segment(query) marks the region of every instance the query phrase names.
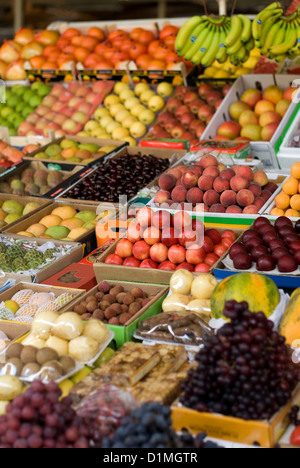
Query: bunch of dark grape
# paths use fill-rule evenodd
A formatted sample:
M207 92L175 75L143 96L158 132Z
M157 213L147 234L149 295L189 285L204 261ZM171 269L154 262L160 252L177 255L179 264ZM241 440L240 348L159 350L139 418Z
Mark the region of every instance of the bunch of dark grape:
M130 198L134 197L137 193L151 182L169 167L169 160L157 158L150 156L135 155L135 156L126 155L115 159L110 159L104 163L100 163L99 167L89 176L85 178L65 193L64 197L81 200L99 201L117 203L119 202L119 196L125 195Z
M179 435L172 429L171 412L170 407L163 406L158 403L144 403L139 409L134 409L130 415L123 418L120 426L112 437L103 439L102 448L147 448L206 448L219 448L216 444L205 441L206 435L204 432L195 438L186 430Z
M17 396L6 408L6 414L0 417L0 448L90 448L89 435L89 429L72 408L72 401L68 396L60 400L61 394L61 390L54 381L46 385L36 379L32 384L24 393Z
M293 425L298 426L300 425L299 412L300 410L299 406L296 405L292 407L290 411L289 416L290 421Z
M228 415L247 420L268 420L283 406L290 400L293 391L300 380L300 367L292 362L290 347L285 344L285 338L273 330L274 325L262 312L250 313L247 302L228 301L225 307L224 316L231 320L220 329L215 336L208 338L204 346L196 356L198 367L190 371L187 378L182 387L184 392L179 401L186 407L202 412L208 412Z

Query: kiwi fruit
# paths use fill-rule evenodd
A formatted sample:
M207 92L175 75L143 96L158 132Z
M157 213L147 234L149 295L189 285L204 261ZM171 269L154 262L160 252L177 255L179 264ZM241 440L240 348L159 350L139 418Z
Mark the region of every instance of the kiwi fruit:
M21 374L22 377L27 378L31 377L39 373L40 371L40 366L35 362L29 362L31 363L27 363L23 368Z
M38 349L30 345L26 346L24 346L21 352L20 357L21 360L23 364L25 364L32 363L36 361L36 357Z
M19 358L24 347L21 343L13 343L11 344L10 344L6 351L6 359L15 358L13 357Z
M60 379L63 376L64 372L63 367L60 362L51 360L47 362L41 367L41 371L40 376L43 381L51 381Z
M45 363L49 361L56 360L58 359L58 355L56 351L53 349L48 347L44 347L44 348L38 350L37 354L36 355L36 359L37 363L41 365L41 366Z
M13 374L19 376L20 375L23 368L23 364L20 359L21 358L14 357L12 358L10 358L7 362L7 364L10 364L14 366L16 370L16 372L17 373Z
M70 356L66 355L64 355L59 358L59 362L61 365L63 369L63 374L65 375L74 370L76 366L75 360Z

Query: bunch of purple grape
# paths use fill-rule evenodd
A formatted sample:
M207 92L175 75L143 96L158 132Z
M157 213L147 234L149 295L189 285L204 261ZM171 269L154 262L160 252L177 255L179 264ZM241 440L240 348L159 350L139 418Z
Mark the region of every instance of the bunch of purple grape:
M180 401L186 407L202 412L217 413L232 416L246 420L268 420L283 406L290 400L293 391L300 380L300 366L293 363L290 347L285 344L285 338L279 335L274 329L274 325L262 312L250 313L247 302L228 301L225 307L224 314L231 322L223 326L215 336L209 338L196 357L199 367L190 371L187 378L182 387L184 392Z
M82 418L78 416L72 407L72 402L71 398L67 397L60 399L61 395L61 390L55 382L44 384L40 381L36 380L32 384L24 393L17 396L11 403L7 405L6 414L0 417L0 448L90 448L90 429L84 422Z

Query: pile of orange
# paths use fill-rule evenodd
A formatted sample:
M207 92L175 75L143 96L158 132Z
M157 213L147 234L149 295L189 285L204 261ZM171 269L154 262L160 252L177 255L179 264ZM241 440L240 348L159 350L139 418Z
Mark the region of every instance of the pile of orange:
M300 218L300 162L296 162L291 169L291 174L289 178L284 182L282 192L276 196L275 200L275 204L276 208L273 209L270 214L276 216L285 216L295 218Z

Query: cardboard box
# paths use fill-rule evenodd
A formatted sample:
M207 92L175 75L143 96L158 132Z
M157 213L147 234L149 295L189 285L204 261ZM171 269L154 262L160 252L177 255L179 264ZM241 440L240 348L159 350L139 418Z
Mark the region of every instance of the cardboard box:
M218 156L224 155L232 158L237 159L248 160L246 159L252 160L251 149L249 142L234 141L206 140L201 140L197 145L191 148L191 152L196 151L205 151L215 155L216 152Z
M6 239L12 239L27 242L33 242L40 246L45 244L51 241L56 247L67 246L71 247L70 253L68 255L64 255L59 258L55 260L48 266L38 272L32 276L28 274L12 273L5 273L5 279L10 279L18 281L33 283L41 283L48 278L52 276L55 272L60 271L64 267L69 264L79 262L83 257L83 248L81 244L73 242L59 241L37 238L25 238L18 235L12 234L4 234L0 236L0 240L2 243Z
M80 261L79 263L85 265L93 266L93 264L97 262L97 259L115 242L112 240L108 240L108 241L96 249L87 256Z
M128 154L132 156L139 154L143 156L153 156L162 159L168 159L170 162L169 167L173 166L176 162L180 160L186 153L186 151L174 150L159 149L155 148L131 147L127 146L122 148L113 156L109 159L117 159ZM62 191L57 200L63 200L66 202L73 199L68 198L68 190ZM83 203L90 203L99 205L100 202L102 202L101 200L97 201L90 201L78 200L78 202ZM149 189L157 184L158 178L156 178L146 186ZM78 183L82 181L82 180L76 182L72 185L72 189ZM114 206L120 206L117 202ZM90 173L85 176L87 177L92 174ZM104 158L103 161L105 161L109 158Z
M37 213L27 217L23 221L17 222L12 226L2 228L4 233L8 235L11 233L16 235L18 232L25 231L32 225L39 222L44 216L50 215L55 208L60 207L66 205L70 205L75 209L79 211L83 211L88 210L94 212L96 215L97 210L95 205L74 203L62 203L62 201L58 202L55 201L39 211ZM74 241L85 245L86 254L94 250L97 246L95 232L95 227L90 229L84 234Z
M168 293L169 288L158 285L141 284L136 282L129 282L119 281L108 281L115 286L119 285L124 287L125 292L128 292L137 285L139 287L149 295L157 292L157 296L153 299L123 326L107 325L107 326L115 335L114 340L118 349L126 342L131 341L134 333L136 330L140 321L153 316L161 312L162 304ZM71 306L67 310L71 311L77 305L84 301L89 296L94 294L99 291L96 286L83 296L82 296Z
M83 137L68 135L66 139L81 143L82 144L86 144L90 143L98 145L99 147L112 146L116 146L116 149L109 153L96 159L89 163L83 163L85 162L77 163L67 163L73 166L96 167L103 158L114 154L122 148L127 146L127 143L121 142L123 141L113 140L97 139L95 138ZM60 144L66 137L62 137L57 139L46 145L41 147L36 151L30 154L30 156L25 156L23 160L37 161L35 157L37 153L44 152L47 148L47 147L53 144ZM51 163L61 165L63 161L57 160L51 160ZM38 161L49 162L49 159L39 159Z
M29 324L19 323L8 321L1 321L0 324L0 331L6 334L8 338L12 341L20 341L24 335L26 335L29 331L30 333L31 325Z
M45 171L54 170L58 170L62 172L64 180L62 183L65 187L69 186L67 181L73 176L78 173L78 171L82 170L82 166L65 164L61 164L57 165L50 162L41 162L37 160L30 161L25 161L4 171L0 176L0 182L6 182L10 178L17 175L21 174L26 168L31 168L35 171L40 170L47 170ZM53 192L55 192L57 188L61 186L61 184L54 188L49 190L42 198L53 198ZM34 197L36 198L40 198L40 194Z
M83 290L88 291L94 287L97 283L94 271L92 266L88 265L84 265L79 263L73 263L58 272L53 272L52 276L50 276L41 283L43 284L63 288L79 289Z
M252 88L263 90L269 86L276 85L282 89L285 89L292 85L293 81L293 77L290 75L253 74L251 75L243 75L236 80L228 94L227 94L217 112L202 135L202 139L210 139L216 136L219 128L224 122L232 120L229 111L231 104L240 100L241 97L245 90ZM279 169L280 167L276 156L275 149L276 142L280 137L285 126L286 118L288 117L285 116L270 142L250 142L253 157L260 159L264 164L266 170L271 169Z
M171 277L175 271L169 271L154 269L139 268L113 265L105 263L106 258L110 255L115 253L116 247L118 240L113 244L103 253L99 259L99 262L93 264L93 266L98 283L104 280L113 280L128 281L146 283L168 285L169 287ZM231 228L239 238L244 231L245 227L241 226L241 228ZM218 232L223 232L224 228L217 228ZM214 268L213 266L209 272L213 273ZM126 238L126 235L122 236Z
M28 214L20 217L19 219L0 228L0 230L2 233L4 229L8 229L14 226L25 219L29 216L36 214L42 209L47 206L51 203L51 201L45 198L39 197L41 198L35 197L23 196L21 197L17 195L4 194L0 193L0 202L4 202L8 200L12 201L16 201L22 204L25 208L26 204L33 202L34 203L36 203L40 206Z
M21 282L14 286L13 286L4 292L0 293L0 303L11 299L17 292L30 289L36 293L54 293L56 299L58 297L64 293L68 293L72 294L73 298L71 301L59 310L59 313L63 313L64 311L69 310L72 304L76 303L81 296L85 293L85 290L77 289L64 288L32 283ZM7 322L6 320L3 322ZM15 321L12 322L15 323Z
M206 413L200 413L194 410L174 405L172 408L172 414L173 428L179 432L184 428L186 428L195 434L205 431L209 437L213 437L218 439L251 445L257 441L263 448L273 448L286 430L290 423L288 415L293 405L299 405L300 399L300 385L298 385L294 392L290 402L277 413L273 417L270 421L247 421L232 417L222 415Z
M269 277L275 282L278 287L285 288L290 288L297 289L300 285L300 266L295 274L285 274L278 271L277 273L269 272L260 272L255 270L255 264L253 261L253 267L250 271L258 274L262 274ZM217 279L222 280L230 276L244 272L234 269L227 269L224 263L225 258L228 257L228 252L214 265L213 270L214 274ZM242 235L237 239L236 243L241 243L242 239ZM253 229L252 225L249 229Z

